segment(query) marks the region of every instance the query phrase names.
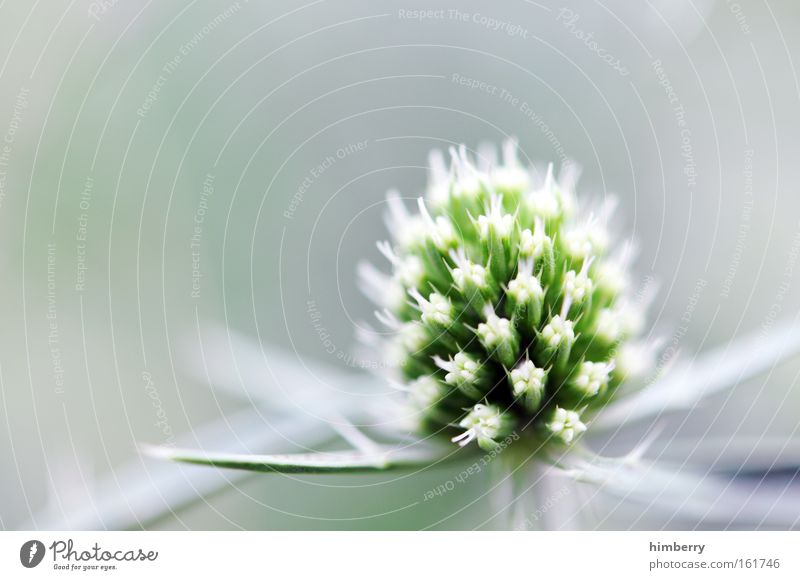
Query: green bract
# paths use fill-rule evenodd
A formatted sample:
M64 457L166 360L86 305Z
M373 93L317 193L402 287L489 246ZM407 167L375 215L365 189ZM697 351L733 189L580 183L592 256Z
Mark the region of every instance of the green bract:
M629 245L610 253L611 240L605 226L614 205L608 201L581 208L574 197L572 171L555 180L551 167L537 179L537 171L524 169L518 160L514 142L505 145L501 163L488 154L476 167L463 149L451 151L452 163L448 170L440 154L432 154L431 180L425 197L417 199L418 212L410 212L397 193L390 193L388 222L394 241L378 244L394 270L389 278L370 268L362 269L368 290L383 307L377 317L394 332L388 344L392 363L408 386L409 407L420 431L446 434L463 446L474 440L486 450L513 432L537 441L570 443L584 431L591 415L611 400L624 378L648 370L624 362L636 358L624 355L641 326L641 315L628 293Z

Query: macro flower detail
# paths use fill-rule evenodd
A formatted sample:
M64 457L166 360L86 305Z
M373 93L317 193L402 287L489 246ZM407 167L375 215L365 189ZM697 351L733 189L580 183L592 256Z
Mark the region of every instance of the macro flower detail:
M628 271L619 274L624 280L608 280L628 264L608 251L615 245L603 222L607 221L614 203L578 203L570 170L557 180L550 166L544 173L522 167L513 140L503 146L502 162L473 161L463 148L451 150L451 167L447 171L439 154L431 170L427 194L414 202L420 213L410 211L395 192L390 195L388 225L397 232L419 231L416 241L409 242L406 235L378 244L382 254L388 258L392 271L381 292L364 284L378 305L386 305L383 296L399 286L407 295L404 303L389 309L392 332L409 324L425 329L424 345L391 342L397 377L401 382L436 381L440 395L425 409L418 409L420 430L448 436L463 446L474 440L484 449L508 434L508 429L519 430L522 437L541 438L544 432L549 443L570 443L585 430L593 415L612 400L625 375L613 373L615 353L633 339L639 330L625 320L636 301L626 295ZM378 316L385 323L388 317L385 311Z
M387 223L392 240L377 244L391 271L363 261L357 268L361 287L376 305L380 331L361 324L356 333L377 374L343 372L318 363L304 376L306 365L278 364L280 393L262 388L264 346L236 342L246 361L218 359L232 341L229 328L210 335L216 359L210 368L204 358L193 369L203 369L199 379L238 387L247 366L247 391L266 404L255 409L255 440L277 448L277 432L262 429L264 408L297 430L309 452L267 454L241 453L241 441L214 442L215 450L147 446L150 455L187 463L268 473L348 473L433 468L460 457L490 467L498 482L488 492L511 528L588 526L595 517L593 502L575 515L569 501L552 504L552 490L595 485L594 496L642 505L649 511L691 523L796 526L800 495L785 488L776 510L774 489L757 487L730 474L742 467L738 450L722 464L690 465L684 457L646 457L663 429L653 423L643 436L642 422L659 420L672 413L692 412L702 400L764 373L800 352L800 328L788 320L728 342L688 360L678 358L673 344L647 333L645 310L656 292L650 276L632 284L633 244L620 242L606 229L616 203L575 197L575 171L567 165L556 179L551 168L541 172L520 163L513 141L503 145L501 162L486 148L474 163L463 146L452 151L449 169L438 151L430 155L430 177L425 197L405 201L394 191L387 195ZM278 404L287 384L312 412L301 415L287 413L297 405ZM687 449L703 449L708 442L702 438L687 443ZM319 376L337 386L329 392L318 388ZM593 447L617 452L628 449L622 456L601 456Z

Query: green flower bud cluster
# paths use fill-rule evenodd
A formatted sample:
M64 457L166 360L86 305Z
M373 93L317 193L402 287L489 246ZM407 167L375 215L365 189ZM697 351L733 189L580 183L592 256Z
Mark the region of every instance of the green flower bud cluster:
M389 341L393 361L409 388L408 402L420 430L447 434L462 446L473 441L488 450L514 431L539 441L569 444L586 429L587 420L611 399L631 370L616 359L641 329L641 315L627 296L630 251L609 253L610 237L604 226L613 206L607 202L592 213L579 211L570 174L555 180L551 166L542 178L520 165L514 142L508 142L499 161L485 153L483 165L476 166L463 149L451 151L452 161L449 169L440 154L432 154L431 179L426 197L418 199L418 213L410 212L397 194L389 194L389 225L394 241L378 245L392 265L392 276L381 275L376 269L363 269L367 289L384 308L377 315L395 334ZM626 365L641 373L641 365Z

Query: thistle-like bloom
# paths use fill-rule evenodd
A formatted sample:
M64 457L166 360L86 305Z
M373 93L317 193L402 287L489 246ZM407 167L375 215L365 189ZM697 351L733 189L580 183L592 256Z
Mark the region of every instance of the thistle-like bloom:
M440 152L431 154L431 178L426 195L415 202L419 213L410 211L396 192L388 194L388 226L393 239L378 246L391 265L391 275L365 263L358 268L362 286L379 307L377 318L392 336L362 329L364 344L381 347L396 376L361 376L328 367L290 364L278 351L265 356L264 345L232 347L230 329L210 335L212 364L204 358L191 366L198 379L235 387L230 392L242 395L240 380L249 386L245 396L260 398L310 446L329 444L332 428L349 448L338 451L259 455L162 447L150 452L177 461L272 473L381 471L437 465L451 458L480 452L512 490L509 497L499 484L491 494L505 502L497 508L510 514L512 527L566 527L577 523L568 501L552 503L576 482L597 485L595 497L637 504L677 525L798 527L800 494L789 488L761 488L731 476L753 459L751 444L726 444L722 452L702 438L688 443L671 464L662 447L658 460L645 458L660 429L650 429L646 437L628 427L675 412L691 412L702 399L764 373L800 351L800 329L789 321L738 339L682 364L660 353L661 340L640 337L645 325L644 309L654 293L649 279L634 291L630 265L634 253L629 245L618 245L604 228L615 205L607 201L592 207L575 197L569 170L556 179L550 169L543 175L522 167L512 141L504 146L501 164L490 151L476 167L463 148L453 152L449 170ZM277 447L278 430L264 430L262 409L254 410L252 441L259 447ZM605 449L612 433L632 451L621 457L606 457L591 451L592 434L599 434ZM765 464L796 467L799 461L782 458L789 441L763 447ZM692 470L686 458L710 445L713 461ZM394 396L378 391L389 384L404 397L399 421ZM215 440L214 448L241 449L239 431L227 445ZM265 392L263 376L275 376L282 389ZM418 437L410 437L402 418L412 418ZM285 417L297 408L297 396L310 413ZM592 526L592 515L582 512L579 525ZM319 376L338 388L319 390ZM381 402L365 405L366 394ZM278 402L291 391L291 404Z
M614 371L616 353L636 336L625 323L622 311L635 302L627 296L627 272L612 280L625 265L610 253L611 240L598 215L607 220L609 203L595 212L581 211L569 179L555 179L551 166L543 176L523 168L512 141L505 145L501 164L478 168L463 150L453 151L451 171L432 170L429 191L415 202L420 215L411 214L392 193L390 223L403 237L378 245L391 264L392 274L376 301L380 303L388 288L402 288L408 298L390 310L391 320L423 330L425 346L406 347L394 340L391 349L403 382L438 381L440 395L424 410L412 395L418 428L449 436L463 446L474 440L485 449L518 430L521 437L558 444L571 444L586 428L594 414L613 399L625 376ZM406 232L416 232L415 240Z

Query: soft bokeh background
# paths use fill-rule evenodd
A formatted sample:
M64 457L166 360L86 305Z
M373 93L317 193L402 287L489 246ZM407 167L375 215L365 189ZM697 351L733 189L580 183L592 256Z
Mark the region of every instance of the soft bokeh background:
M411 198L424 188L427 151L462 142L471 147L516 135L526 158L560 163L570 157L583 165L582 192L599 195L614 191L621 198L618 236L641 241L636 277L660 280L652 324L687 356L796 316L800 303L796 277L800 223L800 87L793 57L800 55L800 4L789 0L754 2L658 0L643 2L369 2L365 1L160 3L15 0L0 4L0 497L0 527L316 528L492 528L500 525L484 493L488 477L482 473L436 501L422 502L423 493L452 476L447 467L402 476L316 477L259 476L237 479L211 494L224 475L139 459L137 443L227 442L256 451L289 451L303 445L307 425L288 413L276 424L242 391L210 389L202 361L230 356L231 343L202 340L213 329L231 329L264 366L265 390L279 386L288 400L301 381L330 388L311 365L326 364L342 374L341 384L363 381L354 352L354 326L371 318L372 307L358 291L354 272L359 259L379 259L374 242L385 237L383 195L392 186ZM693 436L787 440L796 435L799 365L789 363L764 378L741 385L664 428L677 440ZM604 527L662 525L617 511ZM295 417L313 415L312 406L294 402ZM424 19L411 17L419 10L438 10Z

